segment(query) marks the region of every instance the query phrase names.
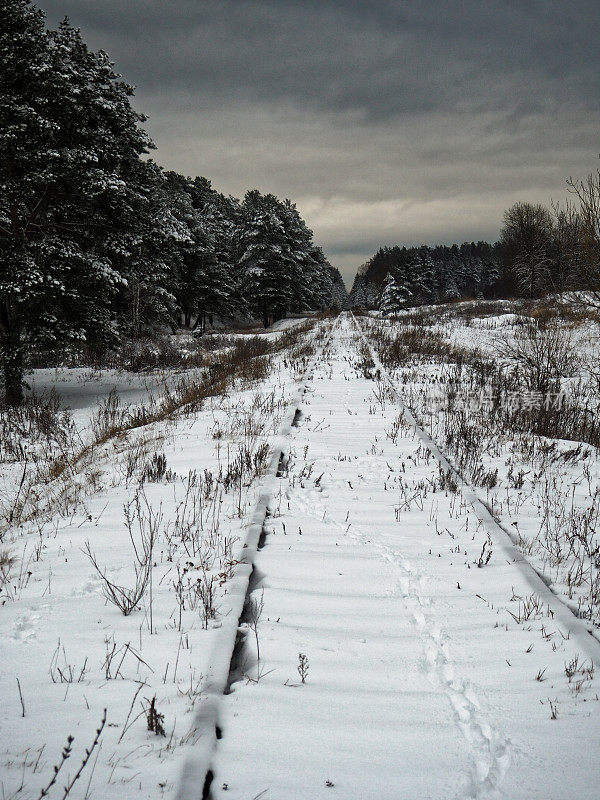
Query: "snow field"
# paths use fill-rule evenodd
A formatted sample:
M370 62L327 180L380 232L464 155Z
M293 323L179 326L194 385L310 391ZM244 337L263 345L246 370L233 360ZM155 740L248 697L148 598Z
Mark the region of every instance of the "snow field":
M322 327L318 333L319 346L310 360L306 361L306 353L300 363L305 367L297 396L287 407L288 418L279 427L279 438L274 448L271 463L260 481L260 492L252 515L240 540L229 586L219 610L222 619L218 634L214 637L206 675L202 682L201 696L190 733L190 741L195 745L185 762L174 794L179 800L198 798L198 787L202 787L203 796L210 788L214 751L221 734L221 700L233 679L232 672L236 648L241 644L239 640L239 622L246 610L246 604L252 580L255 576L254 565L257 549L262 546L262 539L265 534L265 519L268 514L268 507L280 468L288 446L288 442L302 397L307 391L320 350L326 348L336 323Z
M536 435L503 422L478 403L478 397L494 399L500 388L489 383L483 386L468 362L461 367L435 359L415 358L395 370L394 379L419 421L440 447L448 453L451 436L454 449L449 456L468 480L480 488L479 492L487 505L543 579L577 615L588 621L587 628L596 635L600 617L600 574L595 563L600 542L597 534L600 517L600 452L585 439L573 441ZM572 353L564 365L560 383L565 395L564 417L569 417L573 405L581 410L581 415L592 421L598 416L598 397L594 367L598 351L597 332L590 322L573 327L561 322L565 346ZM513 344L522 334L524 318L513 315L507 322L504 317L468 320L468 326L459 317L432 328L447 340L473 354L477 351L501 364L507 373L514 370L526 373L526 365L494 353L492 343L498 336L497 331L481 331L476 323L504 321L503 340ZM460 401L474 403L469 413L461 418ZM513 392L517 400L527 395L521 379L520 391ZM452 392L459 402L454 406L447 401Z
M255 563L264 580L252 596L264 605L258 624L259 662L252 630L247 638L246 675L223 700L222 738L217 747L212 795L221 798L383 798L596 798L600 772L593 746L599 732L595 679L579 671L579 689L564 670L577 659L579 669L587 659L542 602L524 614L524 602L533 595L528 580L494 541L490 563L478 569L477 562L488 534L461 493L444 488L437 463L411 427L398 420L399 408L382 383L366 379L359 364L360 337L347 316L336 332L328 356L320 363L292 443L287 468L272 499L269 536ZM304 684L298 671L301 653L310 662Z
M593 625L579 618L578 608L561 597L557 599L555 595L548 587L552 582L542 574L537 572L519 550L523 543L522 537L511 532L500 524L500 517L495 514L495 500L498 495L488 492L484 502L476 489L467 483L442 452L434 440L418 423L411 409L403 403L401 394L397 389L377 357L375 351L370 349L375 365L388 381L393 395L401 409L402 416L411 426L422 444L437 462L442 473L454 480L462 495L472 508L478 521L488 533L489 539L482 547L482 551L478 559L478 567L487 566L487 557L494 543L501 548L507 559L513 562L535 594L535 608L545 602L548 610L548 614L560 622L565 633L576 638L585 656L590 658L590 663L595 663L600 655L600 648L596 630ZM545 466L546 482L551 471L552 464ZM510 495L507 495L507 505L510 513ZM529 607L529 603L523 599L524 610ZM519 523L514 524L518 532ZM502 512L502 502L498 504ZM522 616L520 610L516 616Z
M94 456L95 485L71 498L54 518L34 521L6 534L2 544L16 557L16 572L3 600L0 617L0 687L6 710L0 721L0 797L37 798L50 779L68 735L74 736L73 751L49 797L61 797L65 785L78 769L106 708L108 717L97 748L69 798L155 798L172 794L194 737L195 708L200 696L214 637L222 623L221 611L240 556L239 550L259 491L258 483L278 442L278 431L297 392L298 364L285 353L273 358L271 375L259 385L236 385L227 395L206 399L200 411L134 430L96 449ZM133 588L151 529L155 531L149 572L152 576L143 595L128 617L105 598L107 584L84 552L87 544L105 578L115 587ZM153 697L164 736L148 730L148 710ZM23 716L17 677L25 704Z

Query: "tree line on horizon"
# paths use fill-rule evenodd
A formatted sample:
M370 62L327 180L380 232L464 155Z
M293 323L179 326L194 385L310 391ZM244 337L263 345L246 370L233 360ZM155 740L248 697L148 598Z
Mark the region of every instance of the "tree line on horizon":
M479 242L451 246L383 247L358 271L349 295L348 303L350 307L381 308L388 313L412 306L454 301L470 296L488 296L500 279L499 265L493 246L485 242Z
M469 299L539 298L549 293L568 292L576 295L589 307L600 310L600 171L580 181L568 180L571 200L562 206L553 203L551 210L542 204L518 202L505 211L499 241L493 244L481 241L449 246L381 247L358 271L348 298L348 306L378 309L389 315L404 308Z
M267 325L289 312L343 306L347 295L340 273L329 264L293 202L251 189L242 201L215 191L206 177L191 178L163 169L148 157L154 146L142 126L147 118L132 108L133 87L122 81L105 51L90 52L80 33L65 19L57 30L46 29L45 14L28 0L0 0L0 242L0 346L6 401L13 405L22 402L24 369L31 351L86 347L101 353L118 344L124 336L136 336L154 327L202 329L213 316L257 318Z

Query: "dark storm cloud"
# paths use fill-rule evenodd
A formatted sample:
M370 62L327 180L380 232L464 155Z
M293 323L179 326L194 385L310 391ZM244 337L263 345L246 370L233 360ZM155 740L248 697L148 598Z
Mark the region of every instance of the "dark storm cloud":
M436 241L496 236L503 207L518 199L548 200L563 190L565 177L593 170L598 148L600 11L596 0L516 0L427 2L423 0L261 0L39 0L53 26L65 14L81 29L91 46L106 48L127 80L137 85L136 105L151 116L147 127L158 143L158 161L184 172L207 174L218 188L238 194L251 185L295 199L334 262L353 269L380 244L397 241Z
M519 102L511 101L516 77L520 77L519 96L534 99L541 88L548 102L566 99L565 91L576 81L578 97L597 97L598 5L593 3L542 2L538 3L481 2L407 3L377 2L253 2L224 0L122 1L49 0L44 4L54 20L64 13L114 52L127 75L134 74L145 91L190 90L227 98L234 96L270 101L287 100L317 109L358 110L373 118L436 108L480 108L499 101L518 110Z

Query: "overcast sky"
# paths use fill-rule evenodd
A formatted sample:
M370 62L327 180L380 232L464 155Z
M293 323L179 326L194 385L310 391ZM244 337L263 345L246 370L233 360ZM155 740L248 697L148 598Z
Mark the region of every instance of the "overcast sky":
M282 0L38 0L53 28L66 14L93 49L105 48L126 80L136 85L135 106L149 116L146 127L157 145L156 160L167 168L211 179L215 189L241 197L249 187L293 199L331 261L350 283L357 268L382 245L447 243L497 238L504 209L519 200L542 202L564 198L566 177L583 177L598 168L600 148L600 2L594 0Z

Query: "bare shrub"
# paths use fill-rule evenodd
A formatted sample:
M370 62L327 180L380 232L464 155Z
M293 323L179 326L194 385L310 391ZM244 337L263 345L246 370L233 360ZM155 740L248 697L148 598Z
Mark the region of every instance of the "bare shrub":
M0 597L3 592L10 584L12 569L16 563L16 558L6 549L0 551Z
M128 415L128 409L122 406L117 391L113 389L108 395L100 404L92 420L91 426L94 439L96 443L102 443L115 434L124 428Z
M171 470L167 468L167 460L164 454L155 452L150 460L146 462L140 478L140 482L160 483L164 481L169 482L173 480L174 474Z
M106 709L104 709L101 721L91 745L85 749L85 754L77 770L74 775L65 785L61 797L64 800L69 796L74 785L79 780L93 753L97 746L106 723L107 715ZM52 775L48 783L37 797L37 800L48 797L50 791L56 783L59 774L62 768L72 754L72 748L74 737L69 735L65 746L62 751L60 760L53 768Z
M301 681L304 685L308 676L309 666L309 660L305 654L299 653L298 656L299 661L297 669L299 674L301 678Z
M130 615L137 606L146 592L150 578L151 566L149 562L141 568L134 564L135 574L134 587L125 587L112 582L107 576L105 571L98 564L96 558L90 548L89 542L87 542L84 550L96 571L103 581L103 591L106 599L118 607L125 616Z
M530 320L519 329L514 337L501 336L494 346L495 350L501 357L510 359L517 367L528 389L544 393L560 390L560 378L573 374L573 366L577 359L571 332L555 324L542 325L536 320Z
M204 367L212 351L235 346L235 338L228 335L218 334L198 336L188 335L185 338L162 334L149 334L135 339L125 339L118 348L100 353L95 350L85 346L71 356L68 363L72 365L89 366L93 368L109 368L137 373L171 369L186 369ZM40 366L47 366L41 359Z
M570 282L573 288L580 290L578 299L582 306L600 311L600 169L588 175L587 179L578 181L569 178L568 185L578 207L569 209L571 217L577 226L577 234L569 243L564 254L569 260L571 267Z
M150 627L152 631L152 598L151 593L152 581L153 551L159 532L162 516L161 512L154 513L145 496L138 492L130 503L124 506L125 522L135 555L134 566L135 579L132 587L122 586L113 582L107 577L106 570L100 567L88 541L83 549L103 583L103 591L106 599L116 606L126 617L132 613L148 590L150 590Z
M366 379L374 379L377 372L370 348L365 341L360 341L358 347L358 358L354 365L355 369Z
M507 309L507 305L506 301L498 300L478 300L480 301L460 302L453 304L448 308L448 312L451 317L457 317L469 321L479 318L483 318L493 316L497 316L506 313Z
M244 606L243 615L243 619L254 635L257 657L257 681L261 676L261 661L260 648L259 625L264 609L264 590L261 591L260 599L253 597L247 598Z
M471 413L464 410L457 410L444 416L444 444L455 460L460 471L476 482L481 472L480 460L482 453L489 452L493 446L495 438L495 432L493 426L489 424L482 424L481 414ZM493 408L489 413L489 417L493 419Z
M116 355L122 367L131 372L143 372L163 369L188 368L194 366L203 366L206 358L203 352L195 348L195 352L184 352L165 336L152 339L138 340L130 340L123 345Z
M216 618L217 613L216 602L217 589L219 584L218 576L214 575L210 575L205 571L200 579L198 579L194 587L195 591L200 602L200 609L203 628L207 629L209 621Z
M68 411L61 409L59 395L53 390L42 395L30 394L21 406L0 406L0 462L24 461L28 450L35 449L43 450L46 457L53 457L70 448L76 435L76 431L71 415Z
M248 383L265 377L270 367L269 356L289 349L298 348L299 365L306 354L302 345L314 322L295 326L277 337L253 336L237 342L228 352L219 354L216 370L207 370L199 377L193 374L182 376L178 384L167 388L163 398L133 409L122 406L115 391L101 404L92 423L92 440L86 444L76 439L77 432L67 413L59 411L58 399L50 397L43 411L31 411L34 401L18 409L0 410L0 461L6 453L6 460L24 461L23 477L15 497L0 505L0 540L14 526L42 519L55 514L71 513L85 495L99 488L99 471L93 467L96 446L136 428L171 419L177 414L193 413L201 408L207 398L225 395L236 377ZM52 437L40 438L35 457L28 458L29 450L23 442L27 419L32 416L41 423L34 429L52 433ZM146 455L144 446L133 445L135 451L119 467L128 481L133 477ZM202 337L204 351L213 351L215 345L232 344L233 338ZM327 336L328 325L320 325L311 340L313 345ZM263 469L265 452L257 456L256 467ZM62 426L58 432L51 422L58 419ZM42 451L44 459L37 458Z
M519 624L541 617L548 614L548 607L544 608L544 603L538 596L533 593L531 595L523 597L513 594L512 601L518 601L518 609L516 614L508 609L507 610L511 617Z
M600 421L595 413L579 402L573 396L565 396L559 406L544 406L535 410L520 410L515 413L511 426L513 430L527 431L553 439L584 442L600 448Z
M164 714L160 713L156 707L156 694L149 702L149 705L146 711L147 730L154 733L158 736L167 736L164 727Z
M87 670L87 656L80 668L69 662L64 646L59 639L57 647L52 656L50 664L49 673L53 683L81 683L85 678Z
M369 337L374 345L378 356L385 367L389 369L394 369L405 365L411 359L425 358L438 360L448 363L454 363L460 366L464 363L475 359L479 354L475 351L470 351L452 344L442 334L437 331L422 328L417 325L403 325L399 327L391 327L387 330L378 325L367 329Z
M492 542L489 533L487 539L484 541L481 552L476 562L475 562L479 568L483 568L483 567L488 565L491 559L493 553L492 548Z

